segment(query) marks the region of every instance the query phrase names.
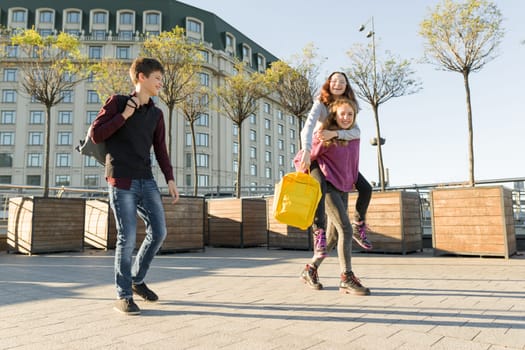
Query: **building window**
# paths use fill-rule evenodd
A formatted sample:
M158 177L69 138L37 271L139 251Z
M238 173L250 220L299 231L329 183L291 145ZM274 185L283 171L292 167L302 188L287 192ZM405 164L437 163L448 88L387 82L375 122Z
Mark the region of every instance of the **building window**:
M86 119L86 123L89 124L90 124L95 120L98 113L97 111L87 111Z
M296 153L296 146L293 142L291 145L290 143L290 153L295 155Z
M107 16L105 12L95 12L93 15L93 23L96 24L105 24Z
M284 141L281 139L279 139L278 142L278 149L280 150L284 150Z
M238 136L238 125L236 125L234 124L232 128L232 132L233 136Z
M295 139L296 131L293 129L291 129L290 132L290 139Z
M92 32L92 36L94 40L98 40L101 41L106 40L106 31L104 30L95 30Z
M266 68L266 64L264 56L263 56L259 54L257 56L257 68L260 73L264 72Z
M187 29L186 27L187 32L191 32L201 34L202 32L202 27L201 23L194 20L188 20L187 23Z
M44 112L42 111L31 111L30 113L30 117L29 124L44 124Z
M71 145L72 143L72 133L70 132L58 132L57 144L60 145Z
M91 187L91 188L100 186L99 185L99 176L97 175L85 175L84 178L84 187Z
M71 24L79 24L80 22L80 12L76 11L68 11L66 17L66 23Z
M42 154L38 153L29 153L27 156L27 166L30 167L42 167Z
M6 53L6 57L11 58L17 58L18 56L18 46L14 45L7 45L5 48Z
M208 168L209 166L209 155L207 154L197 154L196 157L197 167Z
M119 40L128 41L132 40L133 38L133 32L128 30L121 30L120 32L119 30L118 36Z
M236 154L234 155L238 154L239 149L238 144L237 142L233 142L232 150L233 154Z
M11 184L12 180L10 175L0 175L0 184Z
M252 129L250 129L250 135L249 133L250 141L256 141L256 131Z
M281 110L277 110L277 116L279 120L283 120L283 114Z
M72 125L73 119L72 111L59 111L58 116L58 124Z
M101 59L102 57L102 47L100 46L90 46L88 50L89 52L88 54L90 59Z
M270 146L271 146L271 136L269 135L265 135L265 145Z
M256 124L256 116L255 114L251 114L249 117L250 124Z
M251 164L253 165L250 165L250 175L253 176L257 176L257 166L255 164Z
M250 158L252 159L256 159L257 150L256 147L250 147Z
M265 161L267 162L271 162L272 157L271 156L271 152L269 151L265 151Z
M28 137L28 144L31 145L43 145L43 141L44 137L43 136L43 132L29 132Z
M70 186L70 176L68 175L57 175L55 178L55 185L58 186Z
M94 157L86 156L84 156L84 166L87 167L94 167L98 166L98 163Z
M237 172L238 168L238 161L236 160L235 159L232 163L232 171Z
M16 103L16 90L13 90L9 89L7 90L3 90L2 93L2 102L7 103Z
M284 166L284 157L283 155L279 155L278 159L278 163L280 166Z
M62 103L72 103L73 101L73 94L72 90L63 90L65 91L61 91Z
M208 187L209 185L209 176L207 175L198 175L198 186L201 187Z
M271 128L271 121L270 119L266 119L265 117L265 128L266 130L270 130Z
M130 47L128 46L117 46L116 51L116 55L117 59L130 59Z
M243 44L242 47L242 60L247 63L251 65L251 48L247 45Z
M14 145L15 137L15 133L13 132L0 132L0 145Z
M295 125L295 117L290 115L289 118L289 124L291 125Z
M132 25L133 23L133 17L134 19L133 13L127 12L123 13L120 13L120 24L128 25Z
M271 177L271 168L267 168L269 167L265 168L265 177L268 179L272 178Z
M99 96L95 90L88 90L87 93L87 103L94 104L100 104L101 102Z
M271 112L270 105L270 104L265 102L263 105L264 111L264 112L269 114Z
M199 73L200 79L200 84L203 86L209 86L209 75L205 73Z
M53 21L54 13L51 11L47 11L40 11L39 14L39 22L42 23L53 23Z
M13 162L13 158L12 154L8 153L0 153L0 167L4 167L2 168L8 167L12 167Z
M16 112L14 111L2 111L0 117L0 124L14 124L15 122L15 118Z
M227 33L225 37L225 50L230 56L234 56L235 54L235 39L232 34Z
M159 25L160 23L160 18L159 14L155 13L148 13L146 16L146 24L149 25Z
M16 82L17 80L17 69L15 68L5 68L3 72L3 78L4 82Z
M56 166L59 167L70 167L71 165L71 154L67 153L57 153L56 156Z
M209 127L209 115L206 113L201 113L195 122L196 127L197 126L200 126Z
M25 23L26 21L26 10L16 10L12 12L11 21L17 23Z
M209 135L205 133L196 133L195 138L196 147L197 146L208 147L209 145ZM187 133L186 136L186 146L191 146L192 144L191 133Z
M26 180L26 184L32 186L40 186L41 182L41 176L39 175L27 175Z
M282 124L278 124L278 133L279 135L283 135L284 133L284 126Z

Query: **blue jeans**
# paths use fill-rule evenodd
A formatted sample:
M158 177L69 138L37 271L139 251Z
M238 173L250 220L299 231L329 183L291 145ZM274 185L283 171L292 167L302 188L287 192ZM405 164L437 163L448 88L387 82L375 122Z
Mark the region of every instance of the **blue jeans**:
M132 298L132 284L138 284L142 283L153 259L160 248L167 234L164 210L159 189L154 179L143 179L139 180L132 180L130 190L120 189L109 185L109 194L110 204L116 220L117 238L115 253L115 281L118 298ZM132 257L136 242L137 214L145 222L146 230L146 236L139 249L132 266Z

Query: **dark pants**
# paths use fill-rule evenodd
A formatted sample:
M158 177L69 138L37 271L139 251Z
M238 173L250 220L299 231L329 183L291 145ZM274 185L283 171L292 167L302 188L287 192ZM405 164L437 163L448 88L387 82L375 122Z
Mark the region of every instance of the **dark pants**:
M358 192L358 197L356 201L354 216L354 221L366 221L366 215L372 195L372 187L359 171L356 183L356 189ZM317 160L311 163L310 171L311 175L320 183L322 196L316 211L314 221L312 228L315 231L320 228L327 230L326 223L325 198L327 187L325 177L318 165Z

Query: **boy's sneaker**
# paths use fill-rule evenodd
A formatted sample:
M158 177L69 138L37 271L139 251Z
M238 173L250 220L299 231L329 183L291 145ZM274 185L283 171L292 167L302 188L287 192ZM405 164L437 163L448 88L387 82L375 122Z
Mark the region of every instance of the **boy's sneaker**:
M136 294L143 298L146 302L147 301L153 302L158 300L158 296L150 289L149 289L145 283L140 283L142 284L133 284L132 287L132 291Z
M326 234L324 230L322 229L318 229L318 230L314 232L314 258L325 258L327 255L326 244Z
M306 264L305 268L302 272L300 278L313 289L319 290L323 289L323 285L319 282L317 270L317 268L309 264Z
M372 248L372 244L370 241L367 236L368 226L363 221L359 222L352 222L353 234L353 240L363 248L367 250L371 250Z
M341 274L341 280L339 288L340 292L348 294L357 295L370 295L370 289L363 286L358 278L351 271Z
M133 298L127 298L122 299L117 299L114 305L114 309L119 312L128 315L138 315L141 313L140 309L135 303L133 299Z

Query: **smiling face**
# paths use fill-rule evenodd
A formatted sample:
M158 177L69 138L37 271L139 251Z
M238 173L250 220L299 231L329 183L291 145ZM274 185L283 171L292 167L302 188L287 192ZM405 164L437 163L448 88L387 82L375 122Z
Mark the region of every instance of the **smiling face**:
M343 95L345 91L347 86L347 82L345 76L339 73L334 73L331 77L329 81L330 83L330 93L335 96L339 96Z
M147 76L143 73L139 73L139 79L141 83L142 89L150 96L157 96L160 92L163 86L163 74L159 71L153 71Z
M336 122L339 128L342 129L349 129L353 126L355 118L355 112L352 106L348 103L344 103L344 104L339 105L336 110Z

